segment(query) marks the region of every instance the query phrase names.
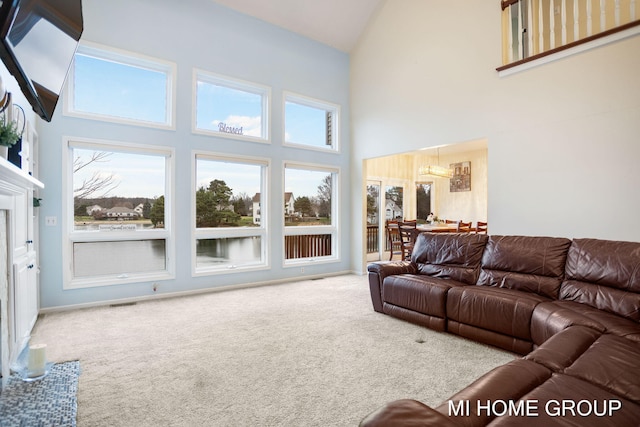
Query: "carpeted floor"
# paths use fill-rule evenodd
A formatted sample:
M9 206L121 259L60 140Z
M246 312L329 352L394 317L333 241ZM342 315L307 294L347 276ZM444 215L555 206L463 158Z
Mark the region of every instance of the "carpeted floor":
M80 374L80 365L78 361L73 361L53 365L48 375L42 379L31 382L24 382L16 373L10 377L5 389L0 394L0 426L5 427L50 426L64 427L76 426L76 422L78 378Z
M349 275L329 278L146 302L128 306L106 307L48 314L39 320L34 331L36 341L48 344L48 356L51 361L79 359L83 368L78 391L78 426L84 426L355 426L366 414L393 399L414 398L431 405L437 405L488 370L513 359L514 355L448 334L434 332L372 311L366 277Z

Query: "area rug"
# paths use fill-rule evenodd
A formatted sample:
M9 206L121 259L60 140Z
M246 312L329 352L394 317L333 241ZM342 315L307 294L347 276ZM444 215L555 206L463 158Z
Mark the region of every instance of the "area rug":
M76 426L77 400L78 381L80 373L80 361L72 361L53 365L49 374L41 380L30 382L25 382L16 374L11 376L6 387L0 394L0 423L1 427L26 426Z

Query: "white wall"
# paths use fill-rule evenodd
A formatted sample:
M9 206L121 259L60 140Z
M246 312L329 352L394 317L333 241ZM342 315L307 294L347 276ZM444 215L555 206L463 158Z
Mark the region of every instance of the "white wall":
M499 4L492 2L454 2L439 0L388 0L371 24L351 57L352 177L354 188L364 188L362 169L363 159L438 145L483 138L488 140L488 214L492 234L514 234L586 237L640 241L640 228L633 226L640 211L640 200L637 196L640 173L637 164L640 154L640 37L630 38L501 79L495 70L501 63L501 25ZM354 252L362 254L362 232L364 224L362 192L352 194ZM365 261L363 256L354 257L354 270L364 271Z
M167 131L63 116L62 99L51 123L41 123L40 132L42 167L40 177L45 184L40 217L53 216L60 218L62 211L62 136L93 138L176 147L176 201L177 205L176 250L176 279L160 283L159 293L192 291L222 286L283 280L301 276L300 268L286 268L282 266L283 226L281 216L271 215L271 270L191 278L191 231L190 227L191 185L191 153L194 149L271 158L272 162L270 181L272 195L283 194L282 161L289 160L341 167L340 206L341 229L349 230L349 179L349 57L344 53L220 6L209 0L185 0L178 2L150 0L84 0L83 4L85 23L84 40L175 62L177 66L177 130ZM264 144L197 135L191 133L192 75L194 67L272 87L271 132L272 144ZM341 144L344 150L339 154L318 152L282 146L283 94L285 90L342 105ZM88 304L95 302L154 295L151 282L63 291L61 226L48 227L41 223L41 302L43 308ZM340 262L305 266L304 273L309 276L346 271L351 266L349 233L340 236ZM281 206L275 198L272 206Z

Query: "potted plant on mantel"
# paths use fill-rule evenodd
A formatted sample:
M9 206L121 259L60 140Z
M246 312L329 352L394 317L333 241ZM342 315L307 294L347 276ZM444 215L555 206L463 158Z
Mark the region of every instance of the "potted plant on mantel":
M6 117L4 114L0 119L0 157L7 159L8 152L8 148L12 146L19 140L20 136L18 132L17 126L15 122L11 121L7 121Z

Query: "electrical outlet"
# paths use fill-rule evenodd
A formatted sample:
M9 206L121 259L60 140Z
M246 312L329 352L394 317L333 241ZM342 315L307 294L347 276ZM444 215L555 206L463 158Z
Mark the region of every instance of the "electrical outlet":
M301 273L304 273L305 271L304 267L301 267Z

